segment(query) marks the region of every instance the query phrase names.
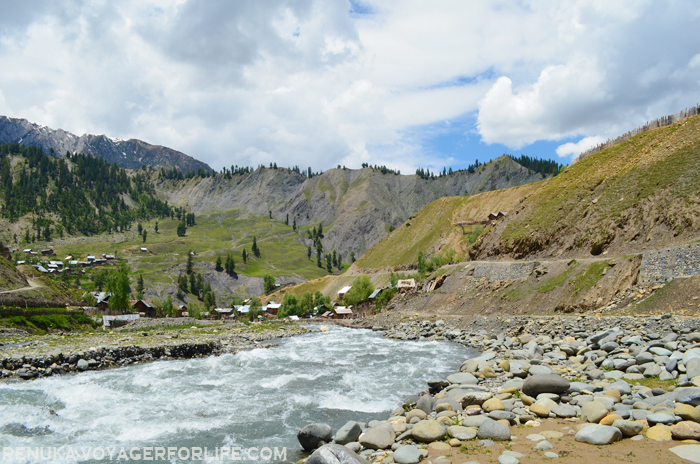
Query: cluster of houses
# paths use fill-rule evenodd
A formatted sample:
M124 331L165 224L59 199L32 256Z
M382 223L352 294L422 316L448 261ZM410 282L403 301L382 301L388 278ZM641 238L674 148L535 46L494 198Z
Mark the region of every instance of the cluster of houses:
M82 260L76 259L72 254L67 256L62 260L54 260L42 261L41 264L35 264L34 267L42 273L57 274L65 272L71 273L75 272L80 268L87 268L107 264L117 264L115 255L109 254L104 254L100 257L93 255L88 255ZM47 249L40 252L42 257L50 257L55 255L53 249ZM22 251L32 257L40 255L31 249L25 249ZM15 263L18 265L26 264L26 260L19 260Z

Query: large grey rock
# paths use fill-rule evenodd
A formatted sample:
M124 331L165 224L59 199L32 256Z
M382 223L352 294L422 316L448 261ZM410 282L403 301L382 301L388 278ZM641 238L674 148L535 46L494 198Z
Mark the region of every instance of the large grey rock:
M431 389L439 391L440 390L450 385L450 381L443 379L430 379L427 383Z
M302 447L307 451L310 451L318 447L319 443L322 441L326 443L330 443L332 439L332 429L329 424L317 423L313 423L302 428L297 434L297 438Z
M416 404L416 409L419 409L423 411L427 414L431 413L433 409L433 405L432 398L428 395L424 395L419 398L419 399Z
M428 443L445 438L446 428L435 420L423 420L414 425L413 429L411 430L414 440L427 443Z
M534 365L530 367L529 371L531 375L547 375L552 374L553 371L549 367L540 365Z
M483 423L488 417L484 415L478 415L474 416L466 416L463 420L462 422L462 426L467 427L476 427L476 428L480 427Z
M383 426L379 426L369 430L361 436L359 440L360 444L366 448L378 450L387 449L391 447L395 440L395 433L387 427Z
M469 440L475 438L478 432L473 428L454 425L456 426L450 426L447 430L448 435L453 438L460 440Z
M614 421L613 426L619 429L623 435L629 437L637 435L640 433L643 427L640 422L619 419Z
M697 376L700 376L700 358L693 358L688 361L685 367L686 367L686 372L688 379L692 379Z
M462 406L465 408L476 405L480 406L486 401L492 398L493 394L489 392L481 391L471 391L464 394L460 400Z
M565 418L574 417L578 414L575 408L571 406L563 404L560 404L550 409L550 412L554 413L558 417Z
M77 366L78 370L82 371L86 371L89 367L89 362L83 359L81 359L77 362Z
M700 463L700 444L692 444L688 445L684 445L673 447L668 450L672 452L683 459L687 460L694 463Z
M525 380L522 388L522 392L529 396L535 397L542 393L565 393L569 388L569 382L566 378L553 374L549 374L547 375L534 375Z
M315 451L308 459L306 464L369 464L367 460L359 456L349 449L343 446L336 444L326 444Z
M453 384L460 384L465 383L470 384L474 384L478 383L478 379L470 373L456 373L447 377L447 380Z
M416 464L421 460L423 456L421 450L414 445L406 445L401 447L394 451L393 458L394 461L400 464Z
M658 424L662 424L666 425L670 424L674 424L678 421L674 415L661 412L656 413L648 414L646 418L650 426Z
M682 403L689 404L693 406L700 406L700 388L693 388L679 388L675 390L672 394L675 401Z
M605 404L599 401L592 401L583 405L581 412L581 419L587 422L598 423L601 419L607 415L608 409Z
M662 367L654 363L655 364L652 364L648 365L644 371L644 377L655 377L659 376L662 372Z
M486 418L478 429L477 435L480 439L501 440L499 441L510 440L511 434L510 428L500 423L489 418Z
M579 442L588 443L594 445L605 445L610 444L622 438L622 433L615 427L597 424L585 427L578 432L575 437L575 440Z
M334 442L342 445L348 444L347 443L356 441L362 431L361 427L357 422L353 421L349 421L339 429L336 433Z

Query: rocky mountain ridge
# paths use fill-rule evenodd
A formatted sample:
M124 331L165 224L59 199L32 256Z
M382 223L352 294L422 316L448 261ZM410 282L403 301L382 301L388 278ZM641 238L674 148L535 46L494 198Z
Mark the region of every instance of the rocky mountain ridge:
M75 153L84 153L103 158L124 168L135 169L145 166L171 168L176 167L185 173L189 171L197 172L200 168L208 172L213 171L207 164L174 149L156 145L152 145L138 139L123 140L111 138L105 135L98 135L86 134L79 136L60 129L56 130L33 123L25 119L11 118L0 116L0 144L15 143L39 146L47 153L53 152L58 155L63 156L66 152Z

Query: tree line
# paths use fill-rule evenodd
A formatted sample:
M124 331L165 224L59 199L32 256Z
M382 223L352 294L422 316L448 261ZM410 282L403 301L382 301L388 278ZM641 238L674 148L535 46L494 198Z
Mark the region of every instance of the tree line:
M0 211L2 217L14 222L32 213L33 237L49 240L54 233L62 236L64 232L72 235L76 233L91 235L129 229L135 220L169 216L174 212L170 206L156 197L155 188L145 173L138 172L131 176L123 169L100 158L87 154L66 154L65 158L47 155L38 147L13 143L0 145L0 197L3 201ZM126 205L125 196L130 199L134 206ZM58 222L51 219L51 215L60 216ZM13 158L20 158L12 167Z

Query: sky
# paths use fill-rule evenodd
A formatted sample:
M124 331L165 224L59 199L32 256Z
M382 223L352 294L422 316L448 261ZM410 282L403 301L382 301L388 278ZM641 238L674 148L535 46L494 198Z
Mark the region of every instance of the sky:
M0 0L0 114L76 133L104 134L121 139L135 138L180 150L220 170L222 166L270 164L323 170L340 165L358 169L362 163L385 165L408 174L420 166L436 170L444 166L459 168L507 154L553 159L567 165L579 152L661 116L673 114L700 101L700 4L696 1L630 0L547 1L283 0L163 0L77 1Z

